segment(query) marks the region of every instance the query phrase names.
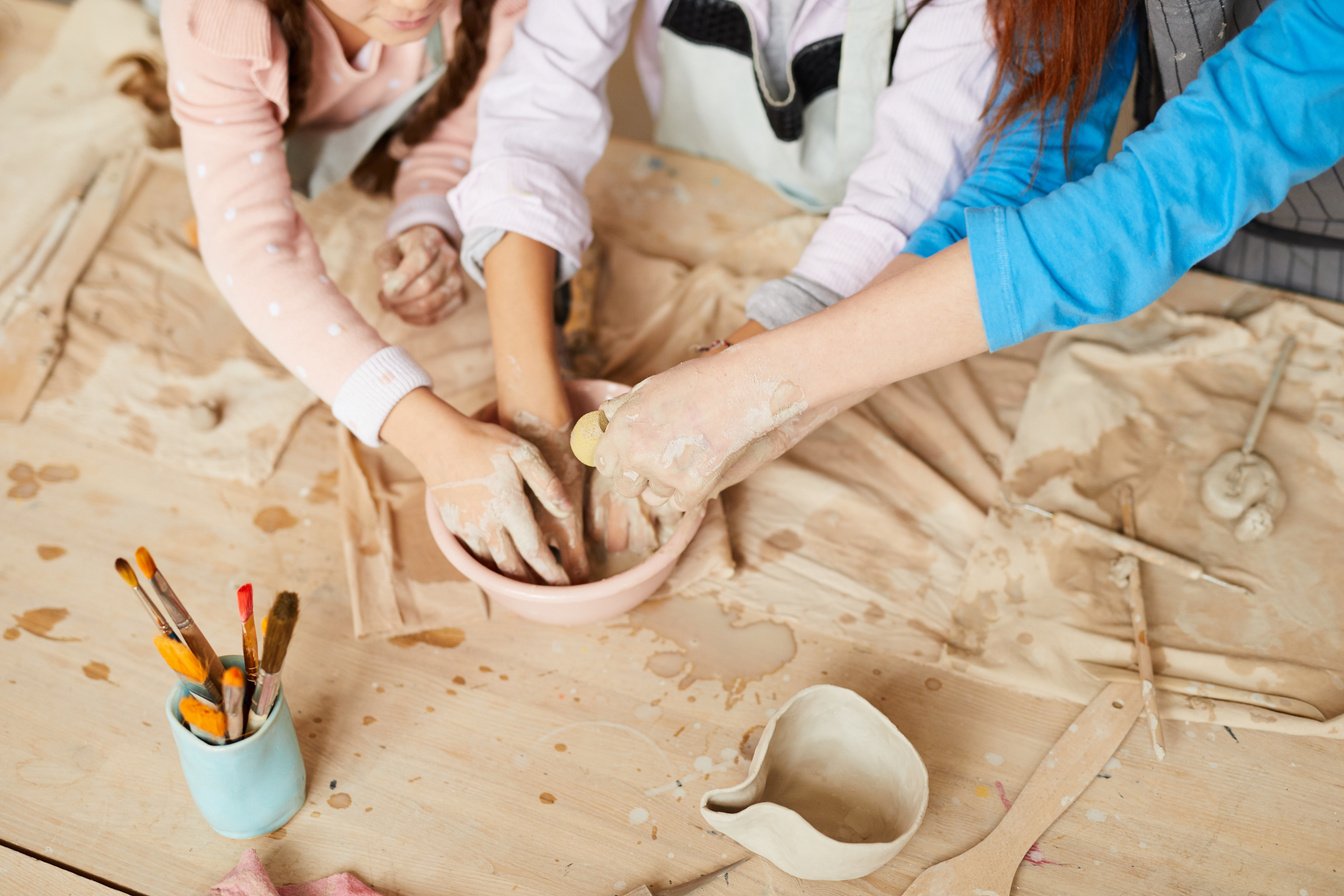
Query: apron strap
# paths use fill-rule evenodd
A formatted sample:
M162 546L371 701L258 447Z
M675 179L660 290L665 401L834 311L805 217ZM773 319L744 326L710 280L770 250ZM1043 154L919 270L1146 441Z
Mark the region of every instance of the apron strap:
M312 128L298 130L285 140L285 154L293 189L310 199L350 175L383 135L400 124L417 104L437 83L446 69L441 25L437 20L427 38L426 54L430 63L428 71L416 84L384 106L374 110L346 127L326 130Z
M906 0L848 0L837 87L836 144L840 170L853 171L871 146L873 134L874 111L877 99L889 82L895 29L904 29L907 21Z

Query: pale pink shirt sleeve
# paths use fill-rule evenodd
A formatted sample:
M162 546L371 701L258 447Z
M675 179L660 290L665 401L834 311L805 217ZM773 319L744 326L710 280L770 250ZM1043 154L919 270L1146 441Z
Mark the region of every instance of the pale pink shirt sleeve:
M584 180L605 149L612 125L605 89L607 74L625 46L637 0L541 0L531 4L515 31L513 48L481 94L479 132L474 149L472 170L448 197L464 233L463 269L478 282L483 282L483 255L470 251L473 232L515 232L554 248L559 253L562 280L572 274L591 238L590 214L582 189Z
M996 57L983 0L932 0L917 10L900 41L888 87L880 94L875 111L874 140L869 151L849 178L843 202L832 210L806 248L794 272L847 297L859 291L902 250L908 238L967 177L975 161L983 131L982 117L993 78Z
M497 0L492 11L486 60L474 86L461 105L440 122L427 140L410 148L400 166L393 190L393 197L396 204L387 224L387 234L391 237L419 224L432 224L440 228L456 246L461 244L461 232L446 196L466 175L471 166L472 149L477 137L478 107L483 84L492 77L512 45L514 29L527 9L527 0ZM451 51L453 37L445 15L445 39Z
M284 365L332 407L334 414L363 441L377 445L380 426L392 407L410 390L430 383L427 375L403 350L388 346L327 277L314 237L295 209L282 144L287 52L263 5L251 2L222 4L189 0L166 0L162 20L174 119L180 125L187 179L195 210L203 260L211 277L248 329Z

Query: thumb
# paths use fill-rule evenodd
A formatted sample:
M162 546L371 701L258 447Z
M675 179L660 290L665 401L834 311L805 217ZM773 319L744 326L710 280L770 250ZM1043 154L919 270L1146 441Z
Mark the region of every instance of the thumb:
M396 269L402 261L402 252L396 240L388 240L379 246L374 253L374 262L381 273L386 274Z

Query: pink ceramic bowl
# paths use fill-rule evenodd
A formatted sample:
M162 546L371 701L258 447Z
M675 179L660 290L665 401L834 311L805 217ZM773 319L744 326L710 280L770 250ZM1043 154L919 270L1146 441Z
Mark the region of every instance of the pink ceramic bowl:
M663 584L698 530L706 512L703 507L685 515L666 544L637 566L607 579L575 586L549 586L518 582L499 573L478 561L444 525L430 496L426 493L426 506L430 530L441 551L456 569L483 589L491 600L530 620L558 625L579 625L617 617L645 601ZM598 407L603 401L630 390L626 385L600 380L576 380L565 383L572 413L575 418ZM496 407L492 404L473 415L480 419L496 422Z

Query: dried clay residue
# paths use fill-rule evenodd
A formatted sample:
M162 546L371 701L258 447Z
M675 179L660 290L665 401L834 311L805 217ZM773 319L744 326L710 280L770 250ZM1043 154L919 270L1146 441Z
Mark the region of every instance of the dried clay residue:
M352 800L348 793L341 792L332 794L327 800L327 804L334 809L344 809L350 807Z
M105 681L111 684L116 684L109 679L110 667L103 662L92 661L83 666L82 670L84 675L91 680L100 681Z
M556 803L556 798L552 793L546 792L541 792L539 795L539 801L543 804L548 805Z
M50 545L42 544L36 546L36 552L40 559L45 560L54 560L66 554L67 550L63 547L56 545Z
M459 628L445 627L409 635L397 636L389 639L391 644L401 647L408 647L418 644L425 644L440 648L457 648L465 639L465 633Z
M19 461L8 470L8 478L14 483L7 492L8 497L21 500L34 497L39 493L42 483L55 483L73 481L79 477L79 468L69 464L47 464L36 470L30 463Z
M16 622L15 626L5 630L3 636L5 640L15 640L23 632L52 641L77 641L81 639L70 637L57 637L50 634L51 630L69 615L69 611L63 608L38 608L13 616Z
M726 709L741 700L747 684L780 670L795 656L797 647L792 630L785 624L765 620L742 624L740 611L726 611L714 602L691 602L680 600L664 600L641 605L630 613L631 626L650 631L661 638L675 643L680 650L659 652L649 658L647 668L658 676L666 678L682 676L677 688L685 690L697 681L718 680L727 694Z
M276 505L264 508L255 515L253 519L254 524L264 532L270 534L282 529L290 528L298 524L299 520L295 517L283 506Z

